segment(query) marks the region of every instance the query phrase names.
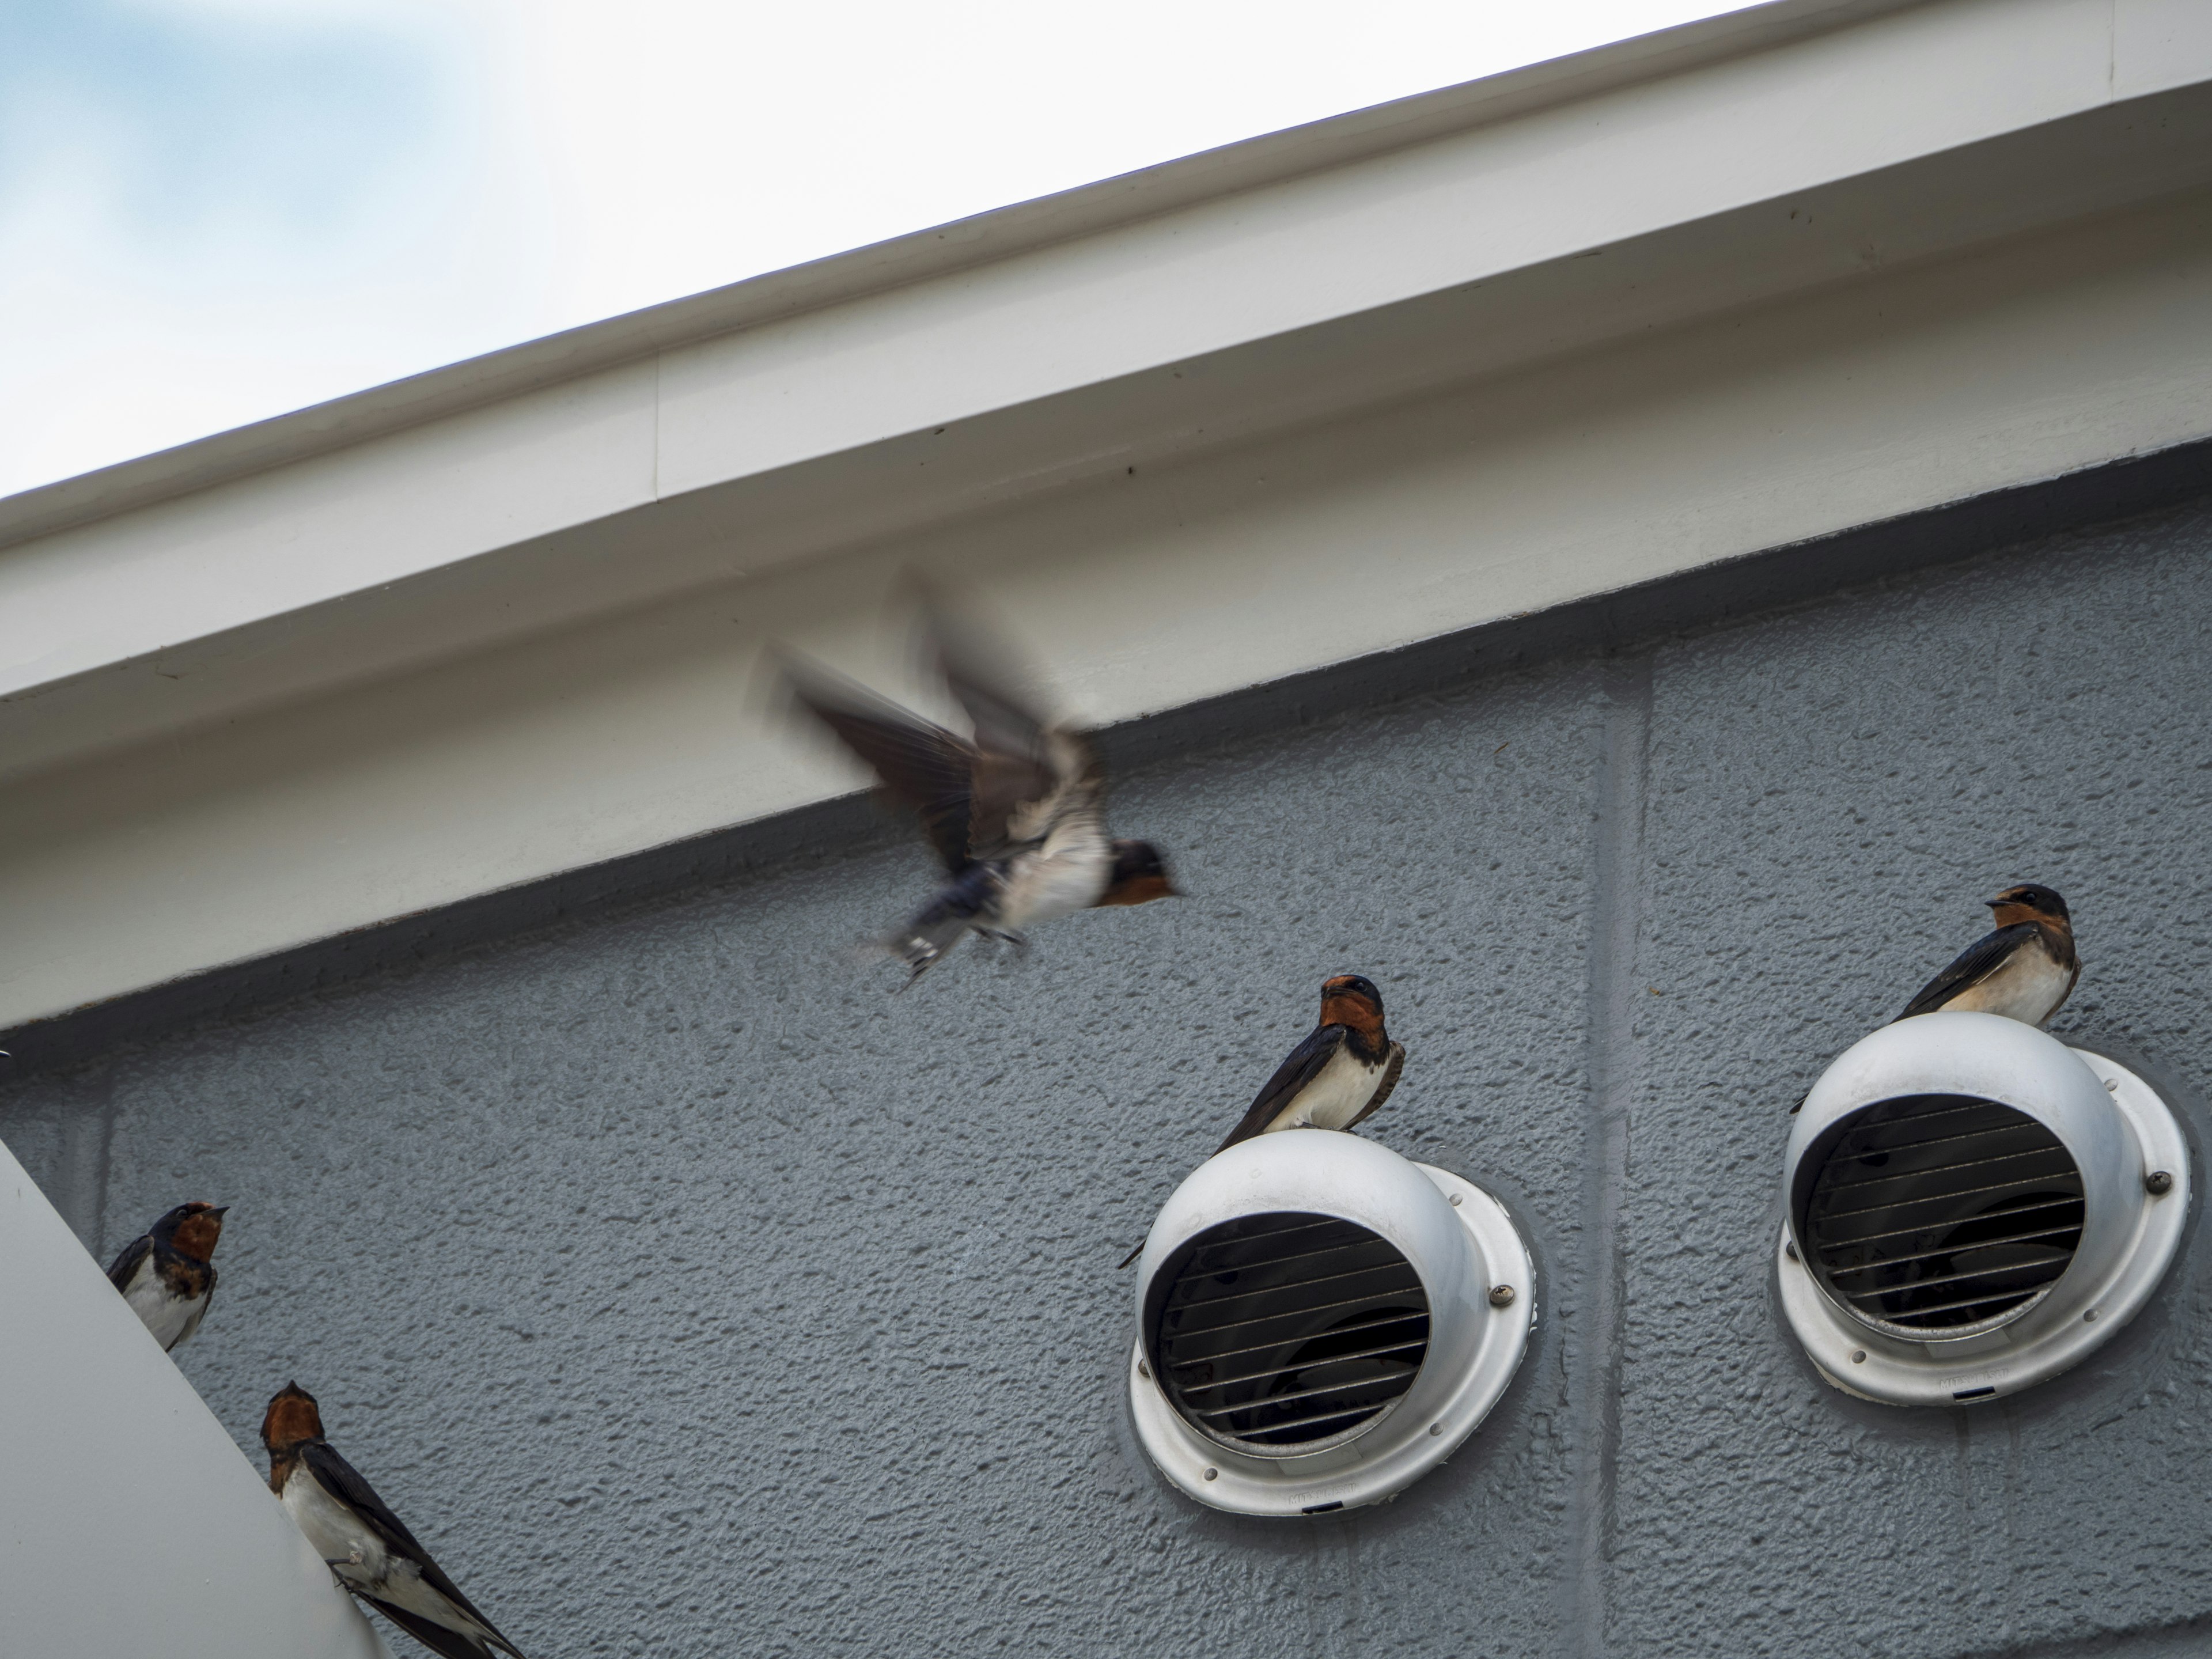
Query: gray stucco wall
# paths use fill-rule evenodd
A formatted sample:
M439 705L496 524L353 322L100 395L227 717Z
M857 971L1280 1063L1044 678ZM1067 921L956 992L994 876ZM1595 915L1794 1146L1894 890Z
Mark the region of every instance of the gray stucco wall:
M0 1095L0 1133L102 1255L185 1196L234 1203L217 1304L180 1365L247 1447L268 1394L291 1377L319 1393L333 1436L526 1652L550 1655L1682 1655L2168 1652L2212 1643L2212 1489L2200 1460L2212 1407L2205 1254L2195 1237L2150 1310L2077 1373L2015 1399L1916 1414L1849 1401L1816 1380L1778 1319L1768 1265L1787 1109L1821 1067L1986 924L1978 901L2014 878L2050 881L2074 902L2087 974L2057 1029L2136 1064L2200 1127L2212 856L2212 510L2201 506L2049 541L1691 637L1565 659L1149 765L1120 780L1116 826L1172 848L1190 899L1055 927L1024 963L969 949L902 998L848 948L913 901L927 875L919 848L883 840L126 1048ZM1543 1319L1519 1380L1474 1443L1392 1505L1286 1524L1224 1519L1169 1492L1135 1447L1119 1388L1131 1282L1112 1265L1310 1021L1319 979L1349 968L1377 979L1411 1058L1376 1138L1491 1186L1516 1208L1537 1251Z

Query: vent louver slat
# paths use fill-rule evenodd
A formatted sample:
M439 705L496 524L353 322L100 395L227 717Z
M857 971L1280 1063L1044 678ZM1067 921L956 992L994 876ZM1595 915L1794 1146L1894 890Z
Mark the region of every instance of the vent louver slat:
M1833 1296L1871 1318L1918 1332L1942 1333L2021 1312L2063 1273L2079 1241L2083 1215L2082 1178L2062 1142L2036 1119L1996 1103L1938 1095L1884 1103L1856 1115L1827 1155L1813 1186L1804 1225L1814 1265Z
M1349 1221L1294 1212L1247 1217L1211 1229L1187 1246L1159 1306L1152 1346L1161 1382L1179 1413L1210 1436L1252 1449L1304 1450L1348 1434L1382 1413L1410 1387L1427 1350L1430 1309L1418 1274L1403 1255L1381 1236Z

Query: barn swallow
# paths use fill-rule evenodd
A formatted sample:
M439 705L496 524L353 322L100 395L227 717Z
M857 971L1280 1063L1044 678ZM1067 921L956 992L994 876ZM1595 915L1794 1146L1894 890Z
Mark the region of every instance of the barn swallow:
M1318 1026L1293 1049L1264 1085L1241 1121L1218 1147L1214 1155L1263 1133L1299 1127L1349 1130L1379 1109L1391 1096L1402 1073L1406 1049L1386 1033L1382 995L1371 981L1358 975L1344 975L1323 982ZM1125 1269L1142 1252L1141 1245L1119 1265Z
M127 1244L107 1270L110 1279L167 1352L172 1351L197 1332L215 1292L217 1273L210 1259L219 1241L226 1209L195 1200L175 1207L159 1218L147 1233Z
M2046 887L2031 884L2009 888L1989 902L1996 928L1970 947L1918 992L1898 1018L1901 1019L1942 1010L1992 1012L2039 1027L2058 1011L2078 981L2080 971L2068 907L2059 894Z
M270 1457L270 1484L293 1520L343 1585L434 1652L451 1659L488 1659L494 1650L518 1659L523 1656L464 1595L358 1472L325 1439L316 1401L295 1383L289 1383L270 1401L260 1434Z
M1160 851L1144 841L1109 840L1105 833L1103 777L1093 748L1064 726L1047 723L1024 704L984 663L1005 653L980 647L972 624L957 629L933 606L930 620L939 672L974 726L970 742L817 665L787 658L785 672L797 699L876 772L886 793L915 810L951 880L925 907L882 942L909 969L909 986L971 931L1023 945L1024 930L1087 908L1137 905L1177 894Z

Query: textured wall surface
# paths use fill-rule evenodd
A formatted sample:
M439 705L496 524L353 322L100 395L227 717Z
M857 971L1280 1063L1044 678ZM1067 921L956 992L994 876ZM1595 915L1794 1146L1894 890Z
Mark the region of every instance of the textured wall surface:
M2148 1311L2075 1375L1986 1407L1912 1414L1850 1401L1818 1381L1778 1322L1768 1265L1787 1109L1822 1066L1987 924L1978 902L2011 879L2047 880L2074 901L2087 973L2057 1030L2137 1065L2200 1130L2208 1070L2196 1053L2212 936L2212 507L2080 532L1696 636L1543 665L1152 766L1120 781L1116 827L1170 847L1191 898L1056 926L1023 962L969 948L906 997L849 947L914 900L927 875L918 848L874 843L133 1046L0 1094L0 1133L101 1255L188 1196L233 1203L217 1303L180 1365L245 1444L271 1390L293 1377L319 1395L332 1436L526 1652L550 1655L1948 1655L2181 1651L2212 1638L2212 1495L2200 1462L2212 1408L2211 1293L2196 1233ZM1289 1523L1227 1520L1172 1495L1136 1448L1119 1388L1131 1284L1112 1265L1310 1021L1320 978L1350 968L1380 981L1410 1062L1376 1137L1490 1186L1515 1207L1536 1250L1543 1320L1519 1379L1469 1447L1389 1506Z

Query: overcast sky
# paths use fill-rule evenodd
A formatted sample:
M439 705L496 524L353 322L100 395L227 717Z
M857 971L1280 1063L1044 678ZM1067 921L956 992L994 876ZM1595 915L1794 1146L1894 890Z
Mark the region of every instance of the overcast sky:
M1228 142L1732 9L1726 0L1127 0L1104 6L978 0L806 6L708 0L0 0L0 495L15 491L554 331Z

